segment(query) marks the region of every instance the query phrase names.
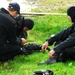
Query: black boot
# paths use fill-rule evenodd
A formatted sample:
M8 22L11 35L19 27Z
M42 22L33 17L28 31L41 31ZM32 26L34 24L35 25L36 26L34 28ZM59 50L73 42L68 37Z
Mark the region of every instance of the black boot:
M52 64L56 62L56 59L51 58L51 60L49 57L49 59L43 62L39 62L38 65L48 64Z

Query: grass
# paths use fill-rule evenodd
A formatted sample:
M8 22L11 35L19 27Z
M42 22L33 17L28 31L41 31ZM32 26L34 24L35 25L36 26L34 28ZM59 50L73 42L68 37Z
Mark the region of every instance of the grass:
M49 69L53 71L54 73L54 75L74 75L75 63L74 61L69 61L65 63L63 63L61 62L50 65L43 65L39 66L37 65L38 63L47 59L48 59L48 51L44 52L46 53L39 52L41 53L35 53L31 55L27 56L19 55L21 56L17 56L13 59L15 60L10 60L6 62L2 63L1 61L0 66L0 75L29 75L33 74L33 72L37 70L41 70L45 69L45 70ZM28 39L37 40L35 43L43 44L47 38L49 38L51 34L55 34L65 28L71 25L72 24L68 21L67 16L55 16L48 15L44 16L30 16L30 18L32 18L34 20L35 24L34 28L30 31L28 33L29 36ZM49 47L52 48L53 48L53 46Z
M49 35L55 34L59 31L60 31L65 28L71 25L71 24L67 18L67 16L62 16L64 17L60 16L55 16L57 15L53 16L51 15L47 15L45 16L37 16L33 17L34 23L35 21L35 27L31 30L33 31L29 31L30 34L28 34L32 37L31 38L36 40L35 38L37 38L37 41L38 40L41 41L42 44L45 40L46 39L49 37L51 36ZM31 36L32 35L34 36ZM37 36L38 36L39 37L37 37ZM44 38L43 39L43 37L44 37Z
M27 57L23 56L14 57L16 58L12 61L7 62L3 64L2 65L2 69L1 67L0 72L1 70L0 75L29 75L33 74L33 71L40 70L44 70L45 68L45 70L49 69L53 71L54 73L54 75L74 75L75 63L74 61L70 61L65 63L59 62L61 63L57 63L50 65L44 65L38 66L38 64L37 66L38 62L45 60L47 57L47 52L43 53L45 54L41 53L37 53L39 54L35 53L33 55L25 56Z
M37 12L46 12L50 13L48 12L53 13L66 13L66 10L71 6L75 5L75 0L64 0L66 1L62 0L49 0L43 1L45 0L40 0L38 3L38 8L34 9L32 9L32 11Z
M0 62L0 75L32 75L34 71L38 70L42 70L45 69L45 70L49 69L53 71L54 73L54 75L75 75L75 71L74 73L75 67L75 61L69 61L65 63L63 63L61 62L50 65L43 65L39 66L37 65L38 63L47 59L48 59L48 51L44 52L46 53L39 52L41 53L35 53L31 55L25 56L22 55L18 56L15 57L14 60L10 60L6 62ZM36 42L34 42L42 45L48 37L49 38L52 34L56 34L58 32L71 25L71 24L67 18L67 16L61 16L53 15L55 16L50 15L47 15L43 16L29 16L29 18L32 18L34 20L35 24L34 28L30 31L28 33L29 37L27 38L31 40L36 40ZM44 1L46 0L40 0L42 1L38 4L41 6L37 7L39 8L32 11L43 12L66 12L67 7L65 7L66 5L71 4L71 5L75 3L74 0L70 1L66 0L65 1L61 0L48 0ZM55 5L58 9L58 10L52 8L54 8ZM52 49L53 47L54 46L49 47ZM52 9L49 9L50 8Z

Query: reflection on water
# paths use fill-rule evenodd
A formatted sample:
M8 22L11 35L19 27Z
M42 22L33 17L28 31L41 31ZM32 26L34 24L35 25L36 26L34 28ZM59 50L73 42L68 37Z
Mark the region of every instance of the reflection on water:
M40 1L38 0L0 0L0 7L5 7L6 9L10 1L11 2L15 2L19 3L21 8L21 12L27 12L31 11L31 9L37 8L37 3Z

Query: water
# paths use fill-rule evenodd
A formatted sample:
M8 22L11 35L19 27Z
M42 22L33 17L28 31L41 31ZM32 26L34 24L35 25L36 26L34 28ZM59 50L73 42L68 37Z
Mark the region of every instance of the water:
M37 8L37 2L38 4L39 0L0 0L0 7L2 7L7 8L7 7L10 1L11 2L15 2L19 3L19 4L21 8L21 12L30 12L32 8L33 9Z

